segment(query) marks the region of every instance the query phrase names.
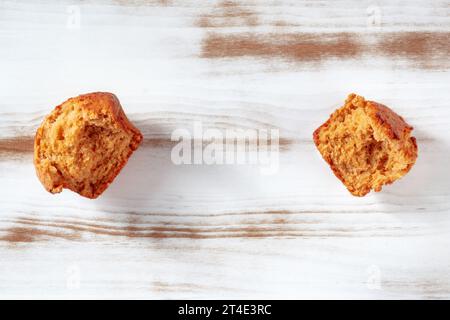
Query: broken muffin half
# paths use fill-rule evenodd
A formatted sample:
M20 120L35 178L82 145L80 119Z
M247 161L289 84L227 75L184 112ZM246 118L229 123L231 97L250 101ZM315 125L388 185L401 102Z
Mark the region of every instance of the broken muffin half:
M354 196L364 196L372 190L381 191L383 185L392 183L406 174L415 163L418 152L416 139L410 135L413 128L405 122L403 118L386 106L372 101L367 101L362 97L355 94L349 94L344 106L334 112L326 122L315 131L313 135L314 141L321 155L330 166L334 173Z
M34 162L39 179L47 190L52 193L60 193L65 187L85 197L93 199L101 195L124 167L132 153L138 148L143 138L141 133L127 118L116 96L110 93L98 92L78 96L68 100L54 109L39 128L36 133L34 149Z

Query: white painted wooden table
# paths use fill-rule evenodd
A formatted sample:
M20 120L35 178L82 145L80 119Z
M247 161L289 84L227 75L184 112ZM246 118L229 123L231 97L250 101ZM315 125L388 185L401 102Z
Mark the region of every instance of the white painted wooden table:
M242 1L145 0L33 1L0 1L0 298L145 298L162 299L193 298L450 298L450 60L450 1ZM69 97L92 91L116 92L131 119L142 129L146 141L104 196L93 202L66 191L57 197L46 193L35 176L32 161L32 138L37 127L49 110ZM311 142L311 134L352 91L393 107L414 126L420 152L416 166L404 179L378 193L362 198L352 197L330 171ZM213 128L279 128L281 141L279 173L270 176L262 175L257 167L246 165L174 165L170 158L170 133L177 128L191 128L195 120Z

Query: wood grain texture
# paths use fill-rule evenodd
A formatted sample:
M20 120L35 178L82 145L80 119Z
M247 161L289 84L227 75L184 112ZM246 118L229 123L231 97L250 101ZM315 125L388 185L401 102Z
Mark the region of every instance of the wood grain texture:
M376 1L274 1L126 1L96 0L87 2L19 1L0 1L0 280L0 297L5 298L332 298L450 298L450 172L447 165L450 158L449 56L450 12L449 1ZM32 160L33 136L46 113L72 95L99 90L116 92L129 117L144 133L145 142L103 197L93 202L68 192L55 196L46 193L35 176ZM311 134L351 91L392 107L414 127L419 147L419 159L410 173L395 184L361 199L352 197L330 171L312 144ZM255 165L174 165L170 159L172 131L177 128L192 129L194 122L200 120L205 128L232 129L280 129L279 172L266 177Z

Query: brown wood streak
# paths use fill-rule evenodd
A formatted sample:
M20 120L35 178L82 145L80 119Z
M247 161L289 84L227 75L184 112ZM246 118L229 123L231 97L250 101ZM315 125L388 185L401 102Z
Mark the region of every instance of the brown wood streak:
M0 241L4 241L12 243L19 242L25 242L44 241L50 238L62 238L68 240L75 240L81 238L81 233L91 233L100 236L121 236L129 238L154 238L158 239L167 238L181 238L198 239L221 238L253 238L298 236L302 233L287 227L267 227L255 225L241 226L228 226L224 225L214 226L198 226L194 227L179 225L170 225L164 224L157 226L148 226L144 227L133 225L129 225L122 227L113 226L99 223L74 222L63 220L48 221L44 222L37 219L23 218L17 218L13 223L26 227L18 227L16 226L6 229L6 236L0 237ZM42 228L53 228L59 231L52 231L42 230ZM275 224L280 223L280 220L272 222ZM67 231L71 232L72 234L67 235Z
M406 287L420 294L423 299L438 299L446 296L450 290L450 286L448 281L442 281L442 279L437 280L433 278L422 278L420 279L416 279L416 282L412 285L410 281L401 280L389 281L383 281L383 287L390 290L395 291Z
M2 139L0 139L0 159L5 158L12 158L24 155L31 154L33 151L34 138L32 137L22 136L24 137L17 137Z
M213 33L207 36L202 43L202 57L207 58L241 57L248 56L272 58L274 57L283 58L296 61L306 61L304 62L318 61L333 57L346 58L354 58L361 55L362 50L361 44L354 40L354 36L347 33L321 34L319 36L316 34L264 34L250 33L226 35Z
M214 28L228 28L236 26L247 27L251 30L258 25L258 16L256 12L242 6L237 2L225 1L220 3L209 13L200 15L196 26L209 30L206 36L202 41L201 58L236 58L241 57L280 58L291 62L302 63L316 63L331 59L357 59L365 56L380 57L411 62L414 67L426 69L445 69L449 67L448 58L450 51L450 32L387 32L371 33L341 32L319 33L289 32L285 27L290 24L280 21L276 22L269 32L254 31L238 32L213 32Z
M172 1L170 0L114 0L114 4L115 3L119 4L117 5L126 6L166 6L170 5Z
M201 54L202 58L232 58L245 57L280 58L295 62L322 62L330 58L345 59L353 59L362 58L363 55L385 57L392 59L402 59L413 63L415 67L430 69L448 68L448 57L450 53L450 32L396 32L380 35L374 35L375 44L369 44L361 38L361 34L351 33L323 33L319 34L297 33L268 33L219 34L211 33L203 40Z
M24 137L16 137L4 139L0 139L0 160L8 160L20 158L31 155L33 153L34 143L34 138L32 137L22 136ZM154 137L150 138L144 138L142 145L145 148L170 148L174 146L179 142L175 141L171 141L170 137ZM292 139L280 137L278 142L279 144L280 151L288 150L291 145L300 142ZM257 141L255 143L258 147L261 143ZM210 142L208 141L204 141L204 146ZM272 141L268 141L268 145L272 144ZM251 143L248 140L244 143Z
M14 225L2 231L6 234L0 238L0 242L14 243L44 241L54 238L76 241L83 241L83 234L93 234L97 236L108 236L132 238L139 238L168 239L172 238L193 239L251 238L315 238L372 236L371 232L376 235L395 236L396 232L395 227L391 230L381 227L367 228L363 234L359 228L331 226L325 229L318 229L314 227L320 220L304 220L293 223L281 217L274 216L272 218L250 222L230 223L222 223L218 224L210 223L178 223L160 222L152 226L145 225L137 219L130 220L120 226L116 225L106 224L102 221L91 222L62 219L43 220L35 218L21 217L8 221Z
M212 286L200 285L196 283L169 283L161 281L153 281L151 284L153 290L160 292L180 292L207 291L211 290L230 291L236 291L232 287Z
M10 243L29 243L47 238L61 238L67 240L75 240L79 239L79 234L74 234L59 232L44 230L28 226L22 226L20 227L14 227L8 228L5 235L0 237L0 242L4 241Z
M217 6L213 8L212 12L204 14L196 21L196 26L203 28L216 28L220 27L243 26L258 26L258 15L254 11L239 5L239 3L232 1L221 1Z

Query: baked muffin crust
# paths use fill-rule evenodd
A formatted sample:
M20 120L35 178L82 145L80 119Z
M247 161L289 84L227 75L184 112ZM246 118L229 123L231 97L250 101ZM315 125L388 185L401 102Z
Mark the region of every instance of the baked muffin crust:
M114 94L103 92L96 92L69 99L55 108L38 129L36 134L34 148L34 162L38 178L46 189L52 193L58 193L65 189L69 189L85 197L93 199L101 195L124 167L132 154L139 146L143 138L141 133L127 118L117 98Z
M383 185L392 183L406 174L415 163L418 153L416 139L411 136L412 127L406 123L404 119L388 107L373 101L367 101L362 97L355 94L349 94L344 106L334 112L327 121L314 132L313 139L321 155L330 166L334 173L344 184L351 193L356 196L364 196L372 190L381 191Z

